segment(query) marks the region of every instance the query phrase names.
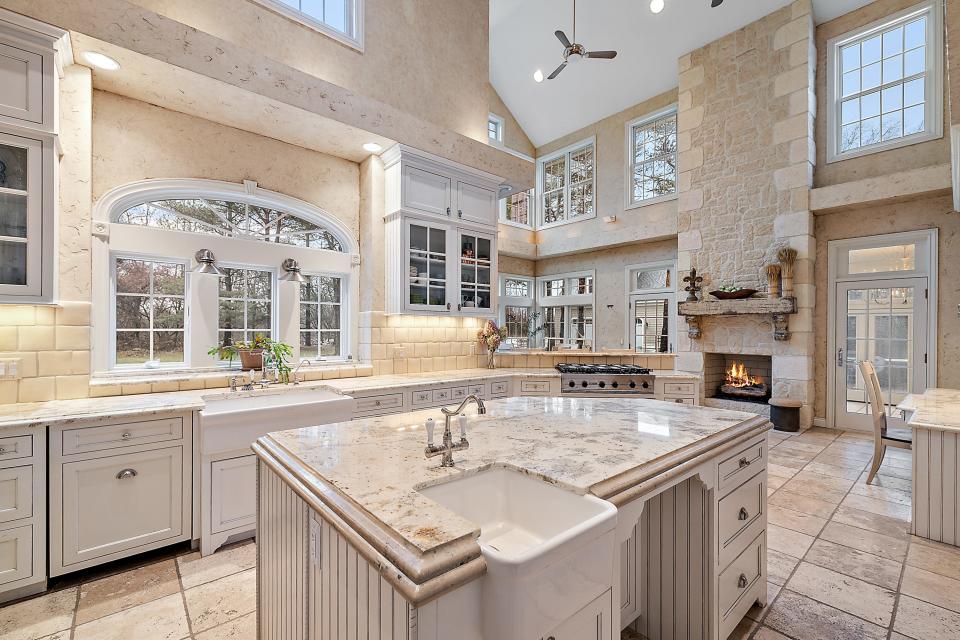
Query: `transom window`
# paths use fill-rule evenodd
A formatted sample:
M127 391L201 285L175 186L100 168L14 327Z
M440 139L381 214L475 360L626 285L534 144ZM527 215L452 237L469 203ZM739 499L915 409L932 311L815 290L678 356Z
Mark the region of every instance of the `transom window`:
M498 144L503 142L503 134L504 122L503 118L491 113L488 117L488 139L492 142Z
M674 110L628 124L629 183L628 205L644 204L676 193L677 171L677 117Z
M538 322L539 326L534 328L536 333L542 336L542 346L548 350L566 348L592 350L594 346L594 272L580 272L578 273L560 274L538 278L539 295L537 300Z
M322 358L339 356L341 352L342 314L342 279L335 276L316 275L304 277L308 280L300 285L300 346L301 356L307 358L317 357Z
M115 257L113 262L115 303L114 307L115 335L114 361L116 365L134 365L152 362L172 364L185 362L185 265L178 262Z
M120 213L116 219L117 223L236 238L253 239L302 247L340 251L345 250L333 231L292 214L265 207L245 203L199 198L154 201L136 205Z
M830 116L831 141L831 161L939 137L942 130L942 39L939 0L934 0L830 43L830 100L834 108Z
M525 279L513 278L509 277L505 279L504 290L504 295L515 297L530 297L530 281Z
M550 297L563 296L565 291L565 280L561 278L559 279L552 279L544 281L544 296Z
M595 217L594 195L595 189L595 158L594 143L592 140L546 157L539 161L540 187L541 198L540 203L542 224L546 226Z
M628 297L628 309L626 341L639 353L657 354L673 352L676 327L676 296L673 276L675 265L672 263L636 265L627 267L626 274L628 284L631 288Z
M219 290L219 344L223 346L250 341L257 335L272 337L273 279L273 272L258 269L222 267Z
M284 15L318 30L358 49L363 49L363 0L254 0Z

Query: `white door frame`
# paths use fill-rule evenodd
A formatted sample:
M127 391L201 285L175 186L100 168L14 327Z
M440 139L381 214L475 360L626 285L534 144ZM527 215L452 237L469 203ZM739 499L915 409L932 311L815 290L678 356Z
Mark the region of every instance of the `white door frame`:
M828 241L827 322L827 350L825 356L827 378L826 391L826 427L836 427L836 381L837 369L834 360L837 348L837 306L836 301L837 283L842 282L875 280L879 283L888 280L916 277L928 277L927 317L927 387L937 387L937 351L938 273L938 228L920 230L832 241ZM847 270L846 253L852 249L878 247L910 243L917 243L916 269L912 271L902 271L877 274L849 274Z

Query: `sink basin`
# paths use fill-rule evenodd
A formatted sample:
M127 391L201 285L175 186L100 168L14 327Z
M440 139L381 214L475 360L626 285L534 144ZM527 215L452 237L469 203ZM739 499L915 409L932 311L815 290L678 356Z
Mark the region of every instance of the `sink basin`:
M261 392L239 392L228 396L205 399L205 406L200 412L200 423L202 433L201 450L203 453L248 447L259 437L270 432L352 420L356 400L327 389L289 389Z
M481 551L487 563L487 573L482 580L483 616L483 637L503 639L541 637L561 622L570 611L577 611L604 593L613 582L615 529L617 512L613 505L592 495L579 495L515 470L495 467L419 489L420 493L479 526Z

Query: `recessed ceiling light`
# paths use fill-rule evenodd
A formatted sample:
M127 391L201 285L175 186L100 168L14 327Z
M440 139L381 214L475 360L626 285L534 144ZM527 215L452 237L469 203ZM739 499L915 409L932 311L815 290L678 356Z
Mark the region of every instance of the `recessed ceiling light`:
M120 66L119 62L112 58L102 53L91 51L84 51L82 54L83 59L90 65L99 69L113 71L118 70Z
M363 144L362 148L366 151L372 153L378 153L382 151L382 145L372 142Z
M650 10L655 14L659 13L664 10L665 4L665 0L651 0L650 6Z
M543 81L544 77L543 72L539 69L538 69L534 72L533 76L535 81L539 83Z

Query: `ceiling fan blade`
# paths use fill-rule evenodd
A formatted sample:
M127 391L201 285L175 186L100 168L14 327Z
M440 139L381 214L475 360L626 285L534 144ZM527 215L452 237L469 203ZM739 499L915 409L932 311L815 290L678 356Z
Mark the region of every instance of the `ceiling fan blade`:
M554 32L556 36L565 47L570 47L571 43L570 41L562 30L558 30Z
M593 51L586 54L586 58L612 59L617 56L617 51Z
M566 67L567 63L563 62L562 64L549 75L547 79L551 80L557 77L560 73Z
M724 0L711 0L711 7L714 8L718 7L722 4Z

